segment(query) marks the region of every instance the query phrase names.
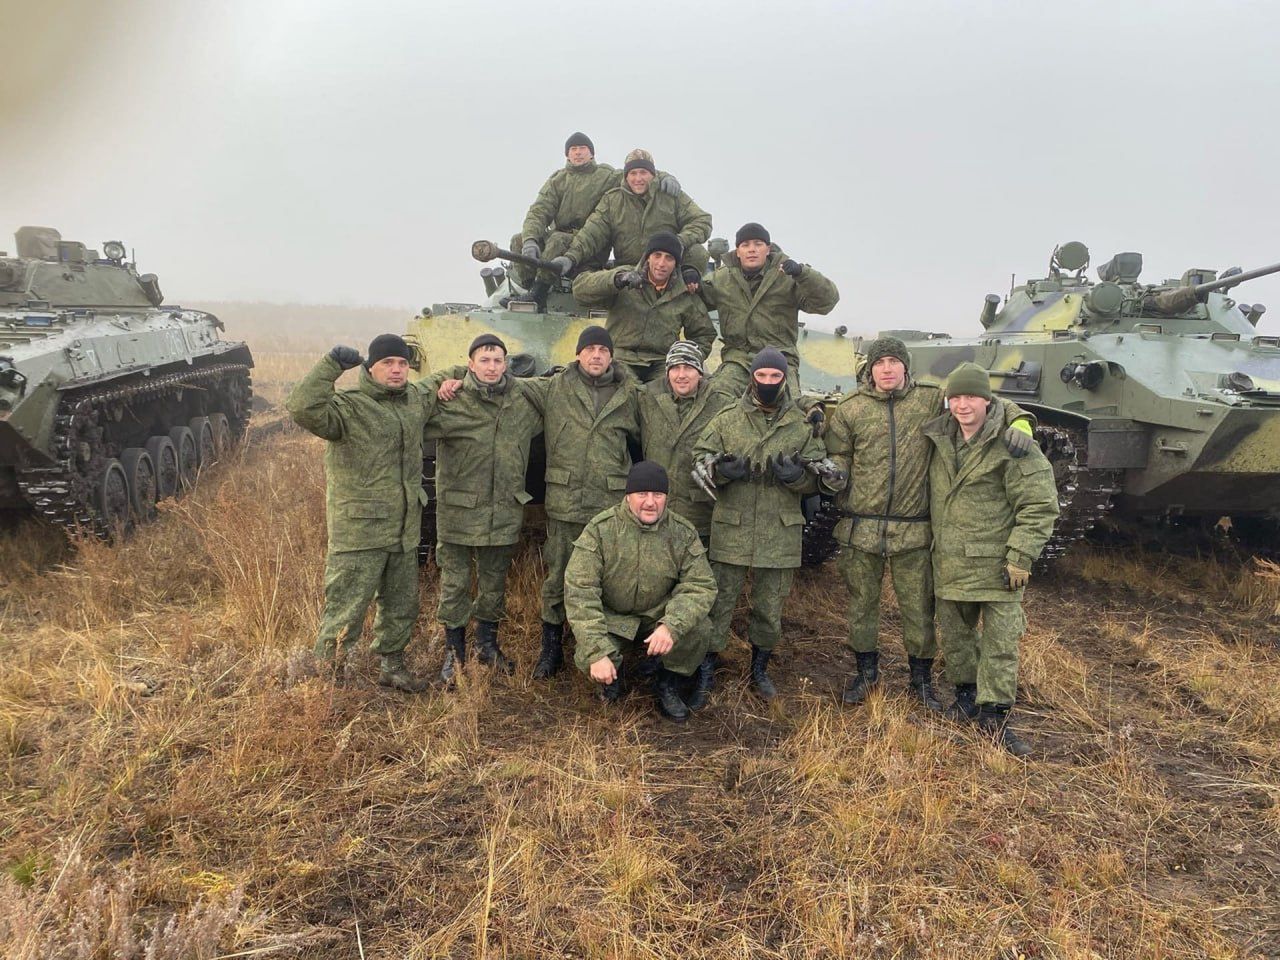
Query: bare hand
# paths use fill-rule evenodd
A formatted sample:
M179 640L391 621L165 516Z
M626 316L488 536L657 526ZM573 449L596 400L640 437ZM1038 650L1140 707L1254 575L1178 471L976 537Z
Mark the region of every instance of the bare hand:
M660 623L646 640L648 656L662 656L670 652L674 646L674 639L665 624Z
M438 398L443 401L450 401L455 397L463 385L463 380L459 379L447 379L442 383L437 392Z
M608 684L614 682L617 678L617 670L609 657L605 655L590 665L589 674L593 681L602 684Z

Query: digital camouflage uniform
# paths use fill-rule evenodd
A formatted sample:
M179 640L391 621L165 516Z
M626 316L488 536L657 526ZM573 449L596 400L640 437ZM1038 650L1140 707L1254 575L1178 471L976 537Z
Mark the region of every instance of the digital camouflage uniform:
M653 525L642 524L624 501L592 518L577 540L565 573L565 603L576 640L575 663L582 672L589 672L591 664L607 655L620 668L626 647L637 640L643 642L661 622L667 626L675 645L661 660L663 667L679 675L690 676L704 657L709 637L707 618L716 596L716 583L697 533L687 521L668 510Z
M993 399L985 425L967 442L949 413L929 421L923 430L934 447L929 476L933 536L933 569L939 626L948 677L954 684L977 684L976 703L1009 707L1016 699L1019 642L1025 627L1021 591L1006 588L1002 571L1006 562L1029 571L1051 535L1059 507L1052 468L1037 446L1021 459L1012 457L1001 438L1008 415L1004 399Z
M709 540L714 502L692 479L694 448L714 416L737 399L717 389L709 378L703 377L695 394L687 398L676 398L665 376L648 384L640 393L641 433L644 459L654 461L663 466L669 476L668 510L673 511L691 523L705 543Z
M731 252L720 267L700 287L701 296L710 308L718 311L719 332L722 340L721 363L715 374L721 389L740 396L750 383L750 363L761 349L772 346L786 355L789 369L787 381L792 397L799 397L798 364L799 311L821 315L830 314L839 300L839 293L834 283L806 263L798 277L789 277L779 268L788 258L775 244L771 244L771 251L760 272L749 278L738 263L736 252Z
M286 401L287 410L299 426L328 441L325 452L328 547L325 575L325 604L315 649L317 657L333 658L339 645L348 652L360 637L369 602L377 600L373 651L384 656L399 655L408 643L419 608L417 552L424 496L421 483L423 426L426 411L425 394L415 383L397 391L378 384L362 366L357 388L335 391L334 384L343 371L336 361L327 355L294 387Z
M703 273L709 260L704 243L710 235L712 220L685 192L675 196L660 190L656 177L643 194L635 194L625 183L608 191L574 238L565 254L574 261L576 268L606 260L611 247L615 263L634 264L641 262L649 238L660 231L670 231L678 236L684 251L682 266L689 266Z
M808 470L797 483L781 485L767 468L762 479L718 483L718 498L713 509L710 554L719 592L712 613L712 636L709 650L719 653L726 647L734 607L750 571L752 580L749 640L753 646L770 652L780 640L782 607L790 588L795 569L801 565L803 522L800 498L817 490L816 479ZM749 458L755 465L779 454L790 456L800 452L806 459L822 459L826 452L821 441L813 437L810 424L784 391L776 412L768 413L758 407L751 396L744 396L714 416L694 449L694 456L729 454Z
M625 365L640 381L645 383L665 375L665 356L672 343L682 338L696 342L706 358L715 342L716 332L701 298L688 292L676 268L663 291L658 291L648 279L647 258L634 268L646 278L644 286L639 289L617 287L613 280L619 269L602 270L578 275L573 284L573 296L579 305L586 308L608 307L606 326L614 342L614 361Z
M518 252L524 241L535 240L542 246L542 259L552 259L562 255L568 250L574 235L583 225L606 193L620 183L620 172L615 168L592 160L576 167L566 161L565 166L551 175L544 184L528 211L520 234L512 240L512 248ZM558 278L548 271L538 271L527 265L515 263L512 268L520 285L527 289L533 282L535 272L539 279L550 282ZM605 258L601 257L583 266L602 266Z

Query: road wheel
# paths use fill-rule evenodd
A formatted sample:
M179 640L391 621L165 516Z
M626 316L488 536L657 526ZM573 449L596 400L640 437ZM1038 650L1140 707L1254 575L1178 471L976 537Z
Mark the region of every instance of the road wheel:
M199 466L199 457L194 434L188 426L173 427L169 432L169 438L173 445L176 453L177 473L178 482L177 495L181 496L190 490L195 484Z
M128 533L132 526L128 484L125 472L119 460L113 459L105 460L99 471L95 488L95 505L104 538L117 539Z
M125 448L121 455L120 462L126 477L129 495L129 505L136 522L143 523L154 519L156 512L157 487L154 463L144 448Z
M146 451L151 458L155 469L157 500L164 500L175 496L179 488L179 468L176 448L172 438L165 436L152 436L146 443Z
M228 419L224 413L212 413L208 419L210 424L216 460L226 460L234 444Z
M208 417L195 417L188 423L195 440L199 468L204 469L216 460L216 451L214 444L212 428Z

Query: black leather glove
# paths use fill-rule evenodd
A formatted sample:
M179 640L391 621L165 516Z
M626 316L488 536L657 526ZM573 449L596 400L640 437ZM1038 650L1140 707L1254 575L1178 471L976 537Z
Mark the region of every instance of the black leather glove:
M565 276L574 268L575 264L573 260L565 255L551 259L550 263L557 269L561 276Z
M751 464L750 459L736 456L729 456L717 463L716 468L721 478L728 481L740 481L748 479L751 471Z
M638 289L644 285L644 278L639 272L632 270L615 272L613 280L615 287L621 289L629 287L634 289Z
M523 242L521 250L523 256L529 258L538 258L541 253L541 248L539 242L533 239L530 239Z
M659 181L658 186L662 192L673 196L679 196L682 191L682 186L674 176L667 174Z
M681 274L683 280L686 285L699 285L702 280L701 274L694 268L689 267L684 267Z
M803 265L792 259L787 259L781 265L781 270L787 275L794 278L798 277L801 273L803 269Z
M774 476L781 484L791 484L797 482L803 478L805 473L805 466L798 451L795 455L789 456L780 453L770 462Z
M328 355L339 365L342 370L347 370L355 367L363 363L363 358L358 350L344 345L339 345L332 348Z

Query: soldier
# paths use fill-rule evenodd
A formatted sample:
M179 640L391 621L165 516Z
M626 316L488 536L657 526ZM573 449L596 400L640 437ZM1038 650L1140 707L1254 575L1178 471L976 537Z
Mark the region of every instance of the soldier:
M622 502L594 516L577 539L565 573L565 602L576 639L575 665L602 686L603 700L615 703L622 693L623 652L636 641L644 642L647 656L654 659L654 696L660 714L676 722L685 722L690 711L677 690L677 678L691 675L703 658L707 642L707 616L715 599L716 585L704 548L692 525L667 508L668 474L659 464L644 460L630 469Z
M683 337L696 343L704 356L708 355L715 341L715 330L702 299L689 291L681 279L673 276L682 258L683 248L679 238L668 231L660 231L649 238L643 258L636 266L580 274L573 284L574 299L583 307L607 307L609 311L606 324L616 348L615 361L624 365L642 382L646 383L665 374L665 353L673 342Z
M1016 756L1027 756L1031 748L1007 726L1008 714L1016 698L1019 641L1026 627L1021 603L1032 565L1051 535L1059 507L1052 468L1037 446L1016 459L999 439L1006 418L1005 401L992 396L987 372L974 363L963 363L952 372L944 385L950 412L928 422L923 430L935 448L929 470L930 502L934 536L933 568L939 625L948 676L955 685L956 697L947 714L957 720L977 720L982 730Z
M721 364L715 375L725 390L739 395L749 384L748 367L757 353L768 346L777 349L788 359L788 384L793 398L799 398L797 338L799 330L798 312L828 315L840 299L836 285L812 267L789 258L771 241L769 231L754 221L739 228L735 238L736 249L701 287L701 295L710 308L717 310L722 343Z
M697 283L708 262L708 254L703 244L710 235L712 219L682 191L674 195L663 189L652 189L656 171L652 156L646 151L637 149L628 154L624 167L624 183L606 193L574 238L565 254L553 259L564 276L585 264L605 259L611 247L615 262L628 265L639 263L643 258L647 239L659 231L670 231L678 235L684 254L682 264L686 269L682 276L687 284Z
M285 403L295 423L326 441L328 551L325 574L325 605L314 651L318 661L331 663L338 681L344 679L347 657L359 638L370 601L377 600L373 651L382 655L378 684L409 692L422 692L427 683L406 669L403 658L419 608L417 550L421 524L422 494L421 478L423 425L427 406L421 388L408 382L410 349L401 337L384 333L371 341L365 361L353 347L335 346L291 392ZM357 388L335 391L334 383L345 370L362 365Z
M824 464L826 450L788 394L786 383L787 359L776 349L764 348L752 362L750 388L742 398L715 416L694 448L700 477L720 488L712 516L710 555L719 593L712 614L711 652L716 655L726 647L732 614L749 572L752 576L751 612L748 636L752 648L751 683L764 698L776 696L776 688L766 672L769 659L781 636L782 607L791 585L794 569L800 565L804 521L800 498L816 491L816 471L831 486L843 481L839 472Z
M840 402L828 420L824 439L830 459L849 474L849 482L837 499L842 515L834 533L843 550L836 563L849 589L847 645L856 653L857 670L841 696L845 704L861 704L879 681L879 642L880 602L885 566L890 570L901 619L912 693L928 710L942 710L932 685L932 667L936 652L933 587L929 547L932 539L928 505L928 467L933 444L922 434L925 423L945 411L940 388L913 379L906 344L894 337L881 337L867 347L858 389ZM1004 404L1004 411L1018 420L1003 432L1004 442L1014 457L1025 455L1033 444L1030 421L1016 404Z
M508 373L506 344L494 334L481 334L471 343L465 379L446 380L454 371L442 372L424 383L429 391L433 382L442 381L438 396L449 401L432 407L426 423L426 438L436 439L437 535L436 558L440 571L439 618L445 629L445 657L440 677L448 684L465 657L467 624L475 616L478 660L509 673L513 663L502 654L498 642L498 624L504 613L506 575L519 538L525 505L531 498L524 488L531 439L543 430L541 398L529 381L516 379ZM472 563L475 567L476 595L471 599Z

